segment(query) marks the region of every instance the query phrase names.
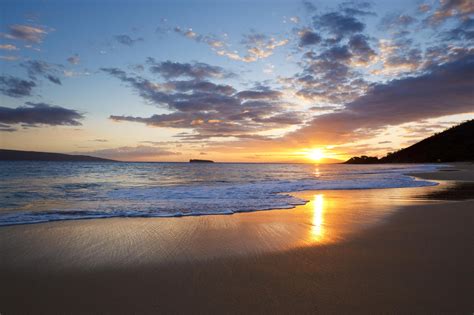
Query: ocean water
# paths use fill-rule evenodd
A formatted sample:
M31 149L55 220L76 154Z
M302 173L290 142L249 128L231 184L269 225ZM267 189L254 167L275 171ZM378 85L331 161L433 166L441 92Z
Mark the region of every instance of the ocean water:
M308 201L289 196L289 192L306 190L359 189L413 187L435 185L433 182L416 180L405 173L431 171L437 166L416 164L380 165L359 165L267 164L218 163L210 164L168 163L100 163L78 162L0 162L0 226L64 220L117 217L159 217L224 214L273 209L289 209Z

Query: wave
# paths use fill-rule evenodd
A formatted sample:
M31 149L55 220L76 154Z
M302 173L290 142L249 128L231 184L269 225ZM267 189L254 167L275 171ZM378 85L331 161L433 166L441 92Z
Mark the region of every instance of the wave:
M290 192L310 190L336 190L416 187L436 185L435 182L415 179L405 173L435 170L436 166L417 165L406 167L374 167L369 170L365 168L354 168L345 171L337 170L328 170L318 178L296 180L283 179L240 182L224 181L220 180L203 182L205 183L168 186L150 185L143 186L137 185L107 189L96 184L78 183L66 183L62 188L67 196L74 196L67 208L53 208L46 211L10 211L0 215L0 226L37 223L66 220L90 219L120 217L172 217L226 214L274 209L290 209L308 201L289 195ZM55 189L59 189L58 185L53 185ZM96 196L100 193L100 199ZM103 188L104 192L99 192Z

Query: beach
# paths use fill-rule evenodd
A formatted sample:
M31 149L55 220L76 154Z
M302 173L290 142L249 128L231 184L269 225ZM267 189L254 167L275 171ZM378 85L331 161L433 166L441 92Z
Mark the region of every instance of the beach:
M0 231L0 314L49 313L332 313L472 313L474 309L472 294L474 290L474 233L473 164L454 164L436 172L411 175L440 182L438 186L387 189L307 191L294 194L311 202L293 209L261 211L228 215L213 215L176 218L119 218L66 221L2 227Z

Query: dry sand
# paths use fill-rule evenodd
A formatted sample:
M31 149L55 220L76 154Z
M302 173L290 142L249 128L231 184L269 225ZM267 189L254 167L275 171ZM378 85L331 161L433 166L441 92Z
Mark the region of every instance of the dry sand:
M311 200L307 205L290 210L265 211L232 215L161 219L115 219L62 222L0 228L0 314L47 313L362 313L472 313L474 309L474 200L454 201L473 198L473 184L457 181L474 179L472 165L459 164L453 167L460 170L416 175L446 180L434 187L373 190L304 192L297 194Z

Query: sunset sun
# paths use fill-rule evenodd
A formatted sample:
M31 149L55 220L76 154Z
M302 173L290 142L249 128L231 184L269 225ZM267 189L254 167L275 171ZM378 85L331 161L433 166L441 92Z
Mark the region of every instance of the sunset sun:
M307 157L312 160L318 162L323 158L324 158L324 153L322 149L312 149L307 153Z

